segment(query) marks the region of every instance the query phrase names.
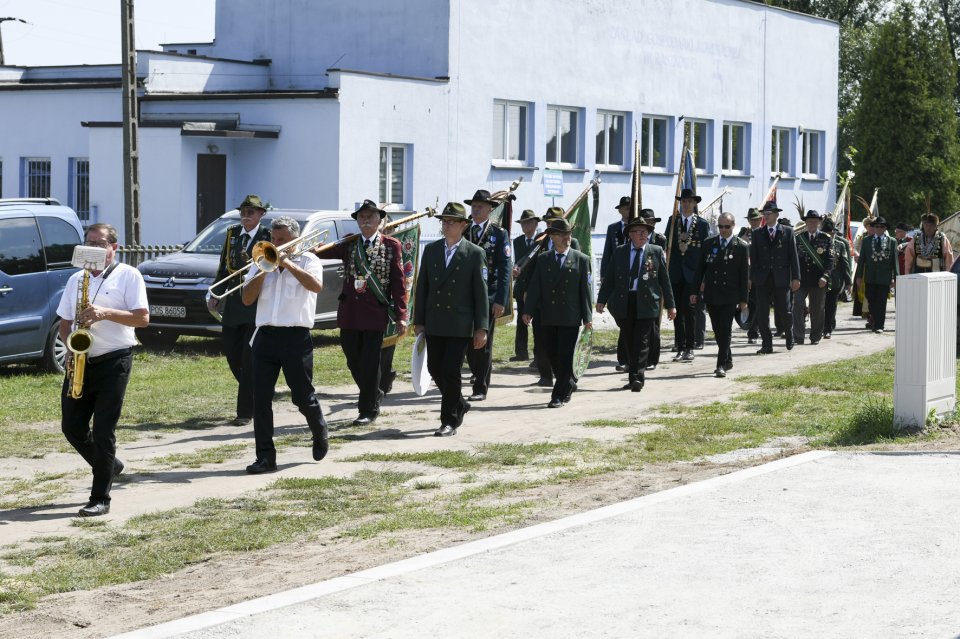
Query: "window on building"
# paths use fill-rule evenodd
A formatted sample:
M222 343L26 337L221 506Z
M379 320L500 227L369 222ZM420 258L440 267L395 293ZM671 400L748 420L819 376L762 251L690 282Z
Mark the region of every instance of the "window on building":
M695 169L702 172L710 172L711 166L709 161L710 157L710 121L686 119L684 124L685 130L685 134L688 138L690 147L693 156Z
M47 158L22 158L22 168L21 172L22 180L20 197L45 198L51 197L51 160Z
M722 171L732 173L748 173L746 157L749 142L748 137L749 127L746 123L725 122L723 126L723 148Z
M493 111L493 160L503 162L523 164L528 163L527 142L528 118L528 103L495 100Z
M822 168L823 132L806 130L802 135L803 139L802 172L804 176L822 178L823 176Z
M597 111L596 154L596 164L600 165L620 167L624 167L624 150L626 117L625 113Z
M547 108L547 132L546 163L551 164L570 166L577 166L579 162L579 152L578 145L580 112L576 109L553 106Z
M792 175L792 160L793 156L792 149L792 130L788 128L776 127L772 127L772 134L771 161L771 173L776 174L781 173L785 175Z
M641 162L643 167L648 168L667 169L668 129L668 118L653 116L644 116L642 120L641 133Z
M76 212L79 218L83 222L89 222L90 218L89 173L89 160L86 158L71 158L70 163L70 179L68 191L69 197L69 204Z
M405 202L405 186L407 151L407 146L400 144L380 144L379 194L379 202L383 204L395 204L403 206Z

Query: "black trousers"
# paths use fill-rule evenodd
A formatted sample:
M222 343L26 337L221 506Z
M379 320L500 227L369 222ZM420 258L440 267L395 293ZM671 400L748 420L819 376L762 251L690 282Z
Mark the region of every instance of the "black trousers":
M718 347L717 367L725 369L732 365L732 352L731 348L732 328L738 304L708 304L707 309L709 313L714 334Z
M347 329L342 328L340 335L341 347L345 356L349 370L359 390L359 415L374 417L379 415L380 403L381 350L385 332L377 331L366 331Z
M680 351L693 351L698 338L698 325L697 314L701 313L702 301L693 306L689 302L690 295L699 293L692 284L682 279L672 282L673 292L677 307L677 314L674 322L675 336L675 343Z
M544 325L542 329L545 343L545 348L555 375L555 381L552 393L552 399L559 399L563 401L568 401L572 391L573 371L573 358L580 326L556 326Z
M394 356L396 348L396 344L387 347L381 348L380 355L380 377L379 388L386 394L392 387L392 383L397 374L393 367Z
M441 407L440 414L441 424L456 427L462 424L465 408L467 404L462 395L462 385L460 372L465 355L468 349L472 350L472 337L462 337L433 336L428 334L426 338L427 342L427 365L429 373L441 393Z
M792 345L793 339L791 296L789 286L775 286L773 274L769 273L766 280L759 284L755 282L757 305L757 324L763 346L772 348L772 334L770 328L770 309L773 305L776 325L783 330L787 343Z
M492 371L492 355L494 335L496 322L491 313L489 317L489 324L486 345L481 349L468 348L466 357L471 373L476 378L473 387L473 394L487 394L489 389Z
M657 323L656 318L636 318L636 291L629 291L628 296L628 316L616 321L620 330L620 335L624 342L627 349L627 361L630 382L637 381L643 382L645 378L645 369L648 364L651 350L651 339L656 335L659 340L658 332L654 328Z
M748 295L748 308L749 322L747 330L747 335L748 339L757 339L759 336L758 321L758 314L756 311L756 292L755 287L751 286Z
M109 502L113 479L116 450L115 430L119 419L132 365L132 354L129 348L96 358L88 359L85 369L82 398L72 399L67 394L68 386L65 378L61 394L61 429L66 439L92 468L93 476L90 500Z
M222 340L223 348L230 370L238 384L236 407L236 416L240 418L253 418L253 378L250 341L255 329L255 324L242 324L233 326L223 325L222 330Z
M528 347L529 333L527 324L521 320L524 310L524 302L520 299L516 299L515 302L517 313L514 352L516 356L525 358L529 357L529 351Z
M661 351L660 322L660 316L652 321L651 328L651 334L649 338L649 354L647 358L647 366L652 365L658 365L659 363Z
M824 334L830 334L836 329L836 313L841 289L828 291L826 294L824 309Z
M257 459L276 462L276 450L273 443L274 425L272 405L276 385L281 369L290 390L292 401L304 416L314 436L321 434L325 421L312 383L313 365L313 346L309 329L304 327L285 327L261 326L257 330L252 349L254 384L254 430Z
M541 379L552 380L554 376L554 372L546 346L546 340L542 324L538 316L534 316L532 320L532 329L534 340L534 357L539 375Z
M865 286L865 297L868 303L872 326L874 330L885 329L885 318L888 295L890 290L890 284L871 284L867 283Z

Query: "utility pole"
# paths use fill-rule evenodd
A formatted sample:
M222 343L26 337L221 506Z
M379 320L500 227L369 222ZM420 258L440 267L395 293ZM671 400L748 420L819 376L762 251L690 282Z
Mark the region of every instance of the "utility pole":
M138 123L138 108L136 74L136 52L134 42L134 0L121 0L122 54L122 94L123 144L124 200L124 242L127 246L140 244L140 203L139 180Z
M25 24L29 24L24 20L19 18L11 17L0 17L0 27L2 27L2 23L8 21L17 21ZM0 66L4 66L5 64L2 39L2 29L0 29Z

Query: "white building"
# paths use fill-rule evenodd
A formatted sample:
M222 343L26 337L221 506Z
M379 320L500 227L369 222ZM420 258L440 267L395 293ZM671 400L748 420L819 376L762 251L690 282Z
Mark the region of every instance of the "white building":
M807 208L832 209L836 192L838 24L744 0L351 0L218 0L214 42L164 45L165 52L139 51L142 236L144 243L179 243L251 192L282 208L351 209L366 197L412 209L467 198L479 187L497 191L523 176L516 206L542 212L550 204L541 187L544 168L562 169L565 192L556 204L569 205L598 169L603 181L598 232L617 217L614 205L629 189L634 137L642 141L643 203L664 218L671 211L684 127L692 127L699 193L707 200L729 186L723 207L741 217L760 202L776 170L786 173L779 186L779 203L792 218L794 196L802 197ZM0 194L5 197L50 195L72 204L88 220L123 225L120 65L0 68Z

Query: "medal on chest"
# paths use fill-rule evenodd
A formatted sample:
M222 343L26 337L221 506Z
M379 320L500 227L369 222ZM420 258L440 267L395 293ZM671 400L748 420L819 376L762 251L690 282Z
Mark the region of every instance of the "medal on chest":
M356 292L361 293L365 291L367 287L367 283L366 278L361 276L357 276L354 280L354 287Z

